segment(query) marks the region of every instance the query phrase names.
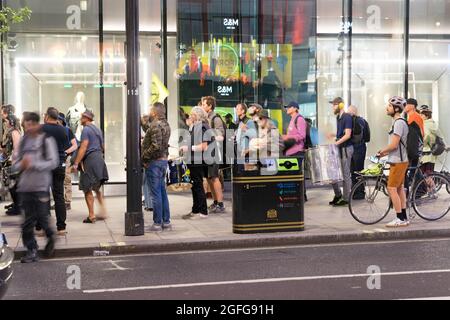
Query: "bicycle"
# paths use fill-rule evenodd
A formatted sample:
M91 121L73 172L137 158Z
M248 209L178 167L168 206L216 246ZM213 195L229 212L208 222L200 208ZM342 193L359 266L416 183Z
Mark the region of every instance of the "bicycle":
M450 147L447 147L445 150L445 156L443 160L441 161L440 161L442 165L441 170L436 173L438 173L442 174L447 177L448 180L450 180L450 170L447 166L446 164L448 157L448 155L450 151ZM449 192L450 194L450 185L447 185L447 192Z
M349 210L353 218L360 223L366 225L371 225L381 222L388 214L393 207L387 188L388 176L384 173L389 170L387 162L374 157L370 160L377 164L378 174L367 174L359 173L358 181L352 188L349 199ZM450 210L450 193L446 190L450 188L450 180L443 174L434 172L428 175L423 175L419 167L409 167L408 172L414 170L412 180L407 191L407 201L408 215L410 220L414 219L415 213L425 220L430 221L435 221L444 217ZM359 190L364 188L364 198L359 198L355 197L355 193ZM440 188L445 184L448 188Z

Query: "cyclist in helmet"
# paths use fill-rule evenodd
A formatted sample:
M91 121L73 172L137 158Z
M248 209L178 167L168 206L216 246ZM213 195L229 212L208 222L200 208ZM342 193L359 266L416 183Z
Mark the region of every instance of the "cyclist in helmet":
M377 157L388 156L388 162L390 165L390 170L388 182L388 191L397 215L395 219L386 225L386 227L396 228L399 227L407 227L409 224L406 211L406 195L404 187L405 179L405 175L409 164L406 146L409 129L406 120L402 118L401 114L406 106L406 99L395 96L390 99L386 108L387 115L393 118L394 123L389 133L390 137L389 145L378 152Z

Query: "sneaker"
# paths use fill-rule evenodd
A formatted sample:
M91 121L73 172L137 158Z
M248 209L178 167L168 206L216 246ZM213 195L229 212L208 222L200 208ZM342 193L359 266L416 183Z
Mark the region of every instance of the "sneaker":
M215 208L217 207L217 204L216 203L212 203L208 208L208 211L212 211L216 209Z
M38 253L36 249L32 249L34 250L28 250L25 256L21 258L21 263L29 263L38 262L39 260L39 258Z
M185 220L193 218L197 215L199 214L197 213L195 213L191 212L187 214L182 216L182 219L186 219Z
M57 233L58 236L64 236L68 233L67 232L64 228L64 230L58 230Z
M14 203L12 203L10 204L5 206L4 209L6 210L11 209L14 205Z
M148 227L148 231L151 232L159 232L163 230L161 229L163 229L161 225L157 224L153 224L149 229Z
M329 201L329 205L335 205L341 198L342 197L337 197L336 195L330 203Z
M168 231L172 231L173 227L172 229L172 224L168 223L169 224L164 224L162 225L162 229Z
M194 219L192 220L199 219L204 219L208 218L208 216L207 214L195 213L190 213L188 214L183 216L182 218L185 219Z
M342 199L344 198L341 198L333 205L337 207L348 206L349 203L346 201Z
M44 254L46 258L50 258L54 256L55 248L55 241L53 237L50 237L48 240L44 250Z
M387 224L386 225L387 228L391 228L406 227L410 224L408 220L404 221L398 218L395 218L395 219Z
M212 213L225 213L226 210L225 206L223 206L217 205L214 210L209 211Z
M8 210L4 213L8 216L17 216L21 214L20 210L14 209L16 208L12 208Z
M145 207L144 210L147 211L152 212L153 210L153 208L151 208Z

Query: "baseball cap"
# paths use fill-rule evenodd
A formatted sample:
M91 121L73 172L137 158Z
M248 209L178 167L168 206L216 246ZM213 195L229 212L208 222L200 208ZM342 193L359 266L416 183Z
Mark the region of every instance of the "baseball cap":
M261 109L258 113L258 117L261 118L269 118L269 115L267 110Z
M328 102L333 105L334 105L342 103L344 103L344 101L341 97L337 97L332 100Z
M285 109L287 109L291 107L293 107L297 109L299 109L299 104L297 102L293 101L291 102L286 106L285 105Z
M94 114L90 111L85 111L82 115L82 117L85 117L91 120L91 121L94 120Z

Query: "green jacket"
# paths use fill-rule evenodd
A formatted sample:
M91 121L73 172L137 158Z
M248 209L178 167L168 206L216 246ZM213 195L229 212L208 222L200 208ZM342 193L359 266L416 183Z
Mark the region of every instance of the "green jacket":
M424 121L424 147L422 151L427 152L431 151L432 146L434 145L439 131L437 123L432 119L429 119ZM437 159L437 157L432 155L424 155L421 161L423 163L436 163Z
M150 123L145 135L144 140L142 144L142 163L149 163L154 160L168 157L169 139L170 139L171 131L169 124L165 119L157 119Z

